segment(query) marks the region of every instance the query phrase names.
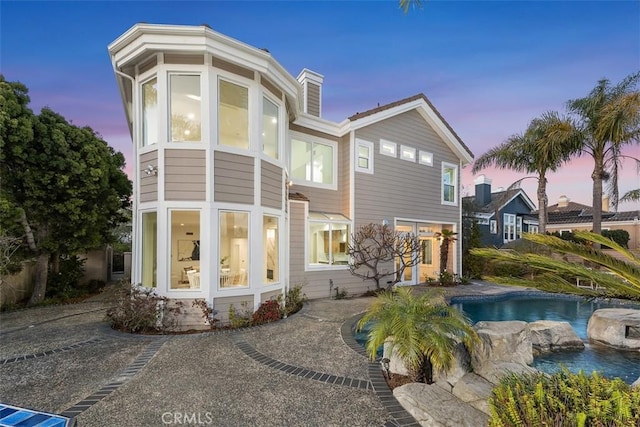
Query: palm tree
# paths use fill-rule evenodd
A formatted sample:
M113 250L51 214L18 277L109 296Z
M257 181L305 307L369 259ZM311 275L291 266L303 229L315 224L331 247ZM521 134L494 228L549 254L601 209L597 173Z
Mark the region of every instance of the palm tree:
M369 322L373 323L368 335L366 349L373 361L376 357L378 348L391 338L392 351L395 350L409 371L414 381L433 382L433 370L441 371L450 369L454 360L454 352L458 344L462 341L471 351L478 338L468 319L454 308L448 305L441 294L426 293L418 297L414 296L410 287L402 287L393 292L384 292L378 296L358 324L359 331Z
M585 97L568 101L568 109L580 118L583 139L579 150L579 154L592 156L594 162L594 166L591 176L593 183L593 232L599 234L601 230L602 210L603 180L609 180L609 191L613 208L617 208L618 200L618 170L623 158L622 149L625 145L640 142L640 93L636 88L640 78L640 71L627 77L618 84L612 87L608 79L600 80L594 89Z
M456 241L456 237L457 233L447 229L443 229L442 231L435 234L437 238L441 239L440 252L440 273L443 273L447 268L449 253L449 247L452 242Z
M583 259L586 263L571 262L561 257L539 251L526 253L485 248L472 249L471 254L495 260L527 265L533 269L535 275L523 278L506 278L492 277L487 279L491 281L538 288L545 291L578 294L592 296L619 297L640 300L640 258L612 240L592 232L580 231L573 234L577 238L583 240L585 244L571 242L549 235L524 233L524 238L563 256L568 255L575 255ZM597 284L599 289L581 288L576 287L575 278L585 279ZM609 247L617 252L620 256L614 257L597 248L596 244Z
M580 140L578 132L570 119L559 116L557 112L546 112L539 118L532 120L523 134L514 134L501 144L489 150L475 161L472 171L474 174L487 167L494 166L503 169L509 169L519 172L537 174L538 185L537 192L539 215L539 232L543 234L546 232L547 215L547 197L546 192L547 180L546 176L547 172L556 170L566 161L575 150Z

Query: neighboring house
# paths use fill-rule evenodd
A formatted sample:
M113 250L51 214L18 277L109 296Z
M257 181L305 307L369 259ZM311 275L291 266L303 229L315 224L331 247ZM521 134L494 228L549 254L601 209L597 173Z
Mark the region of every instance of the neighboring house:
M218 33L207 27L137 24L110 45L109 50L134 143L134 197L132 282L155 288L158 294L177 299L206 298L224 318L231 304L253 308L296 284L306 284L303 290L309 298L329 297L333 285L354 295L374 287L374 282L358 279L348 272L347 244L354 229L370 222L390 224L397 230L416 233L422 241L421 264L404 272L403 281L416 284L439 269L436 233L445 228L460 232L460 171L474 156L423 94L353 115L339 124L322 118L322 75L306 69L294 78L264 49L255 48ZM451 249L449 271L461 272L460 246Z
M548 207L548 217L547 232L568 232L580 230L592 231L593 217L593 210L591 206L578 203L571 201L567 196L563 195L558 199L557 204ZM628 244L629 249L634 250L640 250L640 211L609 212L609 201L608 197L604 195L602 205L602 217L601 228L604 230L624 230L628 232L630 238Z
M474 181L475 187L475 196L464 197L464 201L473 204L476 220L480 230L482 245L500 247L504 244L521 238L523 232L538 233L538 218L531 212L536 208L523 189L514 189L503 191L492 192L491 180L480 174Z

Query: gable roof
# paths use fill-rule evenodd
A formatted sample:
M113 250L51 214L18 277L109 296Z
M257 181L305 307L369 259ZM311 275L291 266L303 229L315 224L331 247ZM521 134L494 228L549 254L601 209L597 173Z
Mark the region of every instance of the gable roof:
M513 189L491 193L491 201L486 205L478 207L476 205L476 212L483 214L483 216L488 217L494 216L496 212L501 210L518 196L522 198L525 204L529 207L532 212L535 208L535 206L524 190L520 189ZM475 203L475 196L467 196L462 198L465 200L469 200ZM536 219L534 215L527 215Z
M560 224L593 223L593 213L591 207L587 209L570 211L557 211L548 213L548 220L547 222L549 225ZM636 210L636 211L612 212L602 212L602 223L615 222L630 222L640 218L640 211Z
M362 112L354 114L348 118L350 130L354 130L405 112L416 109L425 120L457 155L468 164L473 160L474 155L466 145L440 113L424 94L420 93L419 94L393 102Z

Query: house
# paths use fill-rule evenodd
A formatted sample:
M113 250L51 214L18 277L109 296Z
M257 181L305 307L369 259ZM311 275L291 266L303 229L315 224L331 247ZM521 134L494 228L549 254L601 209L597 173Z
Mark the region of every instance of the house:
M548 207L548 216L547 231L551 233L555 232L588 231L592 230L593 218L593 210L591 206L571 201L565 194L558 198L558 203ZM640 211L636 210L632 211L614 212L610 212L609 199L605 194L602 201L602 219L601 226L602 230L626 230L629 234L629 240L628 245L629 249L637 251L640 250Z
M181 300L207 299L223 319L231 305L255 308L262 302L283 293L289 286L305 283L304 291L309 298L329 297L334 286L355 295L375 286L348 273L347 244L353 231L366 223L383 223L420 236L422 244L421 264L404 272L403 281L416 284L438 269L438 248L433 239L441 229L460 230L460 171L474 156L426 97L421 94L356 114L337 124L322 117L324 75L304 68L296 78L287 72L266 49L255 48L216 32L209 27L137 24L108 46L134 144L134 193L132 282L155 288L158 294ZM461 272L460 247L453 247L449 271Z
M480 175L474 180L475 188L475 196L463 197L465 203L471 204L475 213L475 218L480 229L480 237L482 245L500 247L504 244L521 238L523 232L538 233L538 217L531 213L536 207L523 189L510 189L493 192L491 186L492 181L484 175Z

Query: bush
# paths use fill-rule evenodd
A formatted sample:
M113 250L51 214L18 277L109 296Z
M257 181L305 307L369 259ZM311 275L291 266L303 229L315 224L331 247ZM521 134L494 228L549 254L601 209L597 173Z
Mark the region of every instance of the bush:
M630 238L629 234L626 230L617 229L613 230L602 230L601 232L602 236L610 239L617 243L624 248L628 248L628 243Z
M174 307L168 306L169 298L157 296L152 288L144 288L131 285L122 280L114 294L113 306L107 310L106 319L112 328L126 332L136 333L165 332L175 327L177 322L177 315L181 313L181 303L175 303Z
M306 294L302 292L303 284L299 284L295 285L288 290L285 296L285 302L282 315L285 317L299 311L307 300Z
M56 299L64 301L85 295L89 292L79 286L79 281L84 275L84 265L87 260L74 255L72 256L62 256L59 261L59 273L50 273L47 278L47 284L45 297L51 299Z
M551 376L541 373L519 375L511 374L505 376L493 390L489 402L491 413L489 426L512 426L535 427L546 425L551 426L640 426L640 389L631 387L618 378L609 380L596 373L589 375L582 373L574 374L564 369Z
M505 261L494 261L487 263L486 268L485 275L489 276L510 277L521 277L528 273L529 273L529 269L526 265L518 263Z
M282 319L280 303L277 300L274 299L263 302L253 314L251 318L251 325L260 325L276 321Z
M231 328L241 328L246 327L251 325L252 314L247 308L248 303L244 300L241 304L244 310L240 311L236 310L233 304L230 305L228 314Z

